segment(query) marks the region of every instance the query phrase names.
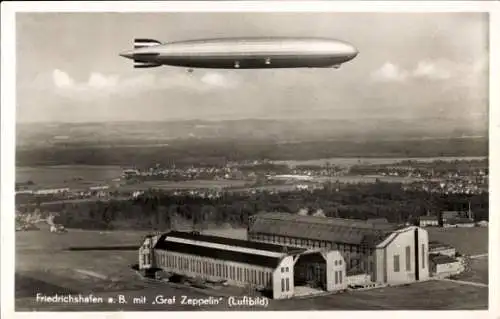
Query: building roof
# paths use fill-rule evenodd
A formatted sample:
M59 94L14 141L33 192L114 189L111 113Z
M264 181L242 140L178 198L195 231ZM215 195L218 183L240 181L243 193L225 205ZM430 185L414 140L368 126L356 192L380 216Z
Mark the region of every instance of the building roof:
M441 215L443 219L462 218L467 218L468 214L468 212L464 211L443 211L441 214Z
M304 238L316 240L322 240L331 242L361 245L375 246L390 234L390 233L398 228L396 225L387 223L373 223L363 220L332 218L299 215L286 213L262 213L251 217L249 228L249 232L254 233L274 234L274 235L299 238Z
M283 253L292 252L302 252L306 250L295 247L267 243L262 243L245 240L222 237L209 235L205 235L195 232L188 232L172 231L165 234L170 237L173 237L185 239L200 241L218 244L230 246L246 248L265 251Z
M474 220L473 220L469 218L462 218L458 217L456 218L450 218L446 219L446 224L452 224L450 225L461 224L469 224L474 223Z
M429 250L446 249L450 249L455 248L452 246L441 242L435 241L429 241Z
M429 216L423 215L425 216L420 216L419 219L421 221L438 221L438 217L436 216Z
M162 235L162 236L155 246L155 249L164 250L203 257L248 264L275 269L279 264L282 258L259 255L247 253L238 252L222 249L201 246L175 242L171 242L165 239L166 235Z
M355 267L352 268L348 270L347 269L346 275L349 276L354 276L364 274L366 275L366 271L363 270L359 268Z
M306 249L271 244L259 243L244 240L197 234L199 233L171 231L160 236L154 248L204 257L230 261L249 264L270 268L276 268L282 259L291 254L299 254L305 252Z
M450 257L446 255L434 254L429 254L429 258L433 263L438 264L445 264L458 262L458 260Z

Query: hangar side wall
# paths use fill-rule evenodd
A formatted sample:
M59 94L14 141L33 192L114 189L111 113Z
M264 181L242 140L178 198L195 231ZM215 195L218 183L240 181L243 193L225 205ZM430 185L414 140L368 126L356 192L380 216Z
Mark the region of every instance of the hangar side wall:
M289 237L267 234L248 232L247 235L248 240L256 242L271 243L281 245L286 245L295 247L312 249L323 248L330 250L337 250L341 252L346 264L346 269L350 269L352 267L357 267L371 274L373 272L371 260L372 259L373 249L359 245L340 243L336 243L328 241L324 241L294 237Z
M247 264L203 257L157 249L154 250L155 266L166 271L192 277L198 277L214 281L221 280L227 280L229 284L237 286L246 286L250 285L255 287L268 288L272 288L272 278L274 269Z
M377 249L377 281L383 278L382 282L390 284L397 284L410 283L417 280L416 274L418 270L418 280L425 280L429 278L428 251L428 238L427 231L419 228L410 227L403 231L395 233L389 237L383 247ZM415 231L418 231L418 242L415 242Z
M386 260L387 258L386 254L386 250L382 248L377 248L379 249L375 249L374 256L374 260L375 258L373 265L374 267L373 272L374 278L372 278L372 281L382 283L386 283L387 281L387 270L385 265L387 264Z
M419 259L420 259L419 263L420 267L419 276L420 276L419 280L428 280L430 277L429 251L429 236L427 230L420 228L416 228L418 229L419 243L420 248L419 253Z

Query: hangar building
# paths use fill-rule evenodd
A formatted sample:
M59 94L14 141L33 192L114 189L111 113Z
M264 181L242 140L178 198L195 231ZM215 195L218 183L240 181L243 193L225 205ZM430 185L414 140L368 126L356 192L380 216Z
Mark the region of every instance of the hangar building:
M429 279L428 250L429 252L428 234L426 230L416 226L399 226L388 223L373 223L368 221L360 220L307 216L285 213L262 213L250 217L247 233L248 239L255 242L280 244L303 248L325 248L329 250L338 250L345 259L347 273L363 273L368 274L372 282L384 284L400 284Z
M293 297L297 287L315 284L320 290L327 291L343 290L347 288L346 269L344 259L338 251L321 248L310 249L266 243L262 243L212 236L202 235L195 232L182 232L173 231L160 235L147 236L139 250L139 266L140 270L157 269L172 273L214 282L223 281L235 286L249 286L266 291L275 299L281 299Z

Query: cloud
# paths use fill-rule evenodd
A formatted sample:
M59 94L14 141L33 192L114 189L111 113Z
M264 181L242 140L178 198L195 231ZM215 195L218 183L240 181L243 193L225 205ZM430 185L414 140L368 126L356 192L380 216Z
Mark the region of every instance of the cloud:
M118 76L106 76L102 74L95 72L91 73L87 82L78 83L64 71L57 69L52 72L53 83L56 89L77 91L82 91L82 92L94 89L99 89L115 87L118 83Z
M405 69L391 62L387 62L378 69L371 73L371 77L374 82L405 82L413 80L423 80L436 81L453 80L455 84L463 85L477 80L479 76L484 76L483 72L487 69L487 59L483 58L477 60L473 63L459 63L443 59L434 61L424 60L419 62L412 68Z
M206 84L211 86L229 88L233 87L238 83L232 79L226 76L224 76L219 73L209 72L211 73L207 73L201 77L201 81Z
M441 80L449 79L453 74L448 70L435 64L425 61L423 61L418 63L417 67L415 69L412 73L413 76L417 78L423 78Z
M68 74L63 71L57 69L55 70L54 70L52 75L54 83L55 86L59 88L69 87L73 86L73 79L68 76Z
M396 65L389 62L386 62L381 68L377 70L372 73L372 79L383 82L397 82L404 81L408 76L407 71L401 69Z
M236 77L214 72L201 72L189 74L183 71L175 71L165 76L153 73L146 72L120 76L116 75L108 75L97 72L92 72L87 81L76 82L70 75L64 71L57 69L52 72L53 84L57 94L67 97L77 99L89 99L116 94L125 95L125 96L152 91L174 89L188 89L194 92L205 92L213 90L231 89L237 86L239 81Z
M92 73L89 78L88 85L89 88L104 88L115 87L118 83L118 76L105 76L99 73Z

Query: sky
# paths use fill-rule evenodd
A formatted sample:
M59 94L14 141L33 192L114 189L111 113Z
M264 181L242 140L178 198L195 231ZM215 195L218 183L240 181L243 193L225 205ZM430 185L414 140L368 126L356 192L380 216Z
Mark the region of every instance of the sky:
M251 118L296 119L341 119L372 118L405 119L454 118L465 123L487 123L488 107L488 15L480 13L239 13L18 13L16 21L17 47L17 122L47 122L144 121L197 119L220 120ZM353 43L360 52L358 56L338 69L222 70L197 69L190 74L184 68L168 67L134 69L132 61L117 55L132 48L134 37L144 37L167 41L240 36L309 36L333 38Z

